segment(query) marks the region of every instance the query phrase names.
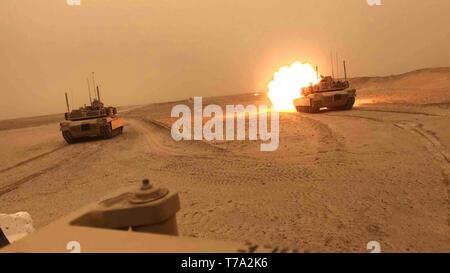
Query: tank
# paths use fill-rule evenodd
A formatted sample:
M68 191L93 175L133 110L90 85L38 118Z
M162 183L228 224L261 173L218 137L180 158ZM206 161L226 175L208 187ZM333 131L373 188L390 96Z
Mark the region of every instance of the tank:
M319 112L321 108L326 108L332 110L350 110L354 106L356 95L356 89L351 87L347 79L346 70L344 61L345 80L336 80L331 76L321 76L319 83L301 89L301 97L294 100L294 106L298 112L304 112L315 113Z
M62 133L62 136L68 144L72 144L82 139L101 137L106 139L121 134L123 130L124 120L119 116L116 108L111 106L105 107L100 98L100 93L97 86L97 97L92 100L89 106L80 107L79 109L75 109L70 111L67 94L66 95L67 112L65 114L65 121L60 123L60 129Z

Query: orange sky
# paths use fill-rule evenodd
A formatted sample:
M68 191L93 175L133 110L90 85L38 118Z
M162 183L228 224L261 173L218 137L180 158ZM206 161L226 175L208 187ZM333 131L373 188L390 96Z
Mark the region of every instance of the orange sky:
M208 0L142 0L124 1L102 0L81 0L81 6L68 6L65 0L1 0L0 5L0 96L0 119L60 112L65 111L64 92L70 88L73 92L74 104L79 105L88 101L86 79L92 71L96 71L97 81L101 86L102 96L107 104L123 105L148 103L186 98L195 95L209 96L254 91L267 91L266 86L277 68L297 60L318 65L322 73L329 73L329 50L339 51L340 56L345 56L350 76L395 74L426 67L450 66L450 0L382 0L382 6L370 7L365 0Z

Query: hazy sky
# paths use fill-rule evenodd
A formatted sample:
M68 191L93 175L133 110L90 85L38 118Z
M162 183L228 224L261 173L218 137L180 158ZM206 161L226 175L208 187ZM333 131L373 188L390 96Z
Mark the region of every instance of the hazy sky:
M105 103L117 105L140 104L186 98L195 95L207 96L255 91L265 91L274 71L297 60L318 65L322 73L330 73L330 50L338 51L347 61L349 76L395 74L426 67L450 66L450 0L381 0L382 6L369 6L366 0L148 0L119 1L107 0L81 0L81 6L69 6L65 0L0 0L0 119L60 112L65 110L64 92L71 88L76 106L88 102L86 78L95 70Z

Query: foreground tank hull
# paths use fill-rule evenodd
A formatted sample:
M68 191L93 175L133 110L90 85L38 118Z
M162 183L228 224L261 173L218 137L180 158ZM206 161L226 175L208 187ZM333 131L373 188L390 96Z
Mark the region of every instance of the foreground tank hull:
M76 142L82 139L100 137L106 138L110 138L122 133L123 129L124 122L123 118L119 117L105 117L103 118L90 119L75 121L67 121L60 123L60 128L63 137L67 143L71 144Z
M356 90L352 88L346 88L348 89L341 90L322 92L317 92L309 94L301 98L294 100L294 106L298 112L304 112L315 113L319 112L321 108L325 108L335 110L348 110L352 108L354 104L356 95Z

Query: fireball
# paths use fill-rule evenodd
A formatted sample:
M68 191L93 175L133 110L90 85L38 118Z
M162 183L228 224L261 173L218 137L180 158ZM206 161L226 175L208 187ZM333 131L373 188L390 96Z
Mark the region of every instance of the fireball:
M318 83L320 79L318 77L312 65L296 61L291 66L283 66L276 72L274 74L273 80L268 83L268 96L272 104L272 109L278 111L295 111L293 100L301 97L301 88L309 86L309 85Z

